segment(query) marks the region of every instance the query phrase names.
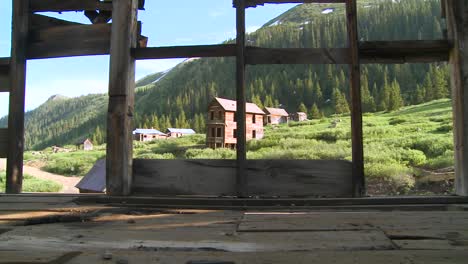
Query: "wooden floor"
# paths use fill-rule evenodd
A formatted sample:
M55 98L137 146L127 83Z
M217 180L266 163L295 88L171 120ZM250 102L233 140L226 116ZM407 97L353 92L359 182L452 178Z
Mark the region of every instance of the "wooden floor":
M18 196L0 195L0 263L200 263L340 263L468 263L468 208L466 204L447 204L406 207L395 205L381 209L375 207L351 206L336 208L323 206L318 209L294 207L272 209L236 210L159 209L155 206L121 202L117 204L94 203L88 202L78 204L75 196L68 195L54 196L34 195Z

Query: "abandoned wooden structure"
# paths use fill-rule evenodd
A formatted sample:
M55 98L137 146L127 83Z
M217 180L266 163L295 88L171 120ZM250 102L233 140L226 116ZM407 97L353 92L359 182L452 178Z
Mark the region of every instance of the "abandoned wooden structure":
M167 138L167 134L155 129L136 129L132 132L135 140L137 141L144 142L151 141L157 139L165 139Z
M291 119L294 121L300 122L308 120L307 115L307 113L303 112L296 112L291 114Z
M175 195L183 194L204 195L203 190L192 189L189 183L193 174L214 170L227 179L232 186L228 193L241 197L258 195L255 190L262 189L271 197L314 195L326 189L329 196L361 197L365 194L360 77L360 65L367 63L423 63L439 61L449 61L451 65L451 75L454 121L456 195L468 196L468 108L466 103L468 99L468 51L466 47L468 39L468 5L466 1L452 0L442 0L443 12L447 26L447 39L434 40L380 41L363 42L358 39L356 0L235 0L237 37L235 44L173 47L146 47L142 45L144 37L140 36L141 24L137 19L138 11L144 1L128 0L99 1L95 0L13 0L12 42L11 57L0 59L0 92L9 92L10 100L8 129L0 129L0 157L7 157L7 193L21 193L23 176L25 76L27 60L74 56L110 54L109 103L107 117L107 134L106 189L108 195L127 196L136 190L140 193L153 195L155 188L168 183L154 182L149 185L140 184L156 174L155 170L166 170L167 166L178 166L179 175L161 175L159 181L172 176L174 189L164 190L164 194ZM235 107L238 118L236 124L236 162L216 161L206 164L189 161L171 164L158 161L134 161L132 156L135 74L135 61L147 59L184 58L190 57L234 57L236 61L237 102ZM272 179L287 172L288 162L279 167L268 161L248 161L246 157L246 144L249 134L246 117L247 112L245 79L247 66L257 64L348 64L350 69L352 156L352 162L338 161L312 161L301 165L303 169L289 171L293 175L284 183L270 183L259 178L263 183L254 183L259 175ZM346 48L263 48L246 46L245 10L267 4L278 4L282 3L340 3L345 5L348 31L348 44ZM83 25L36 14L49 11L60 12L85 10L112 11L112 24ZM334 180L317 185L325 171L334 175ZM343 185L338 187L336 179L348 177ZM299 187L295 182L298 178L304 179ZM329 166L323 171L323 162L328 162ZM333 194L334 189L341 190ZM220 181L213 181L215 185Z
M187 135L193 135L197 133L192 129L188 128L168 128L166 132L166 135L171 138L176 138L181 137Z
M265 125L270 124L275 125L279 124L288 123L289 121L289 114L285 111L287 110L280 108L276 108L266 107L264 108L265 112L264 123Z
M75 147L76 145L77 149L81 149L81 148L85 151L92 151L94 146L92 142L89 138L85 138L85 139L80 140L75 143Z
M237 120L239 116L237 110L237 101L215 97L209 105L206 123L207 130L206 135L206 143L209 148L235 148L237 144ZM245 115L241 115L246 127L245 132L245 138L246 140L263 138L264 131L263 126L263 121L265 114L256 104L250 103L245 103Z

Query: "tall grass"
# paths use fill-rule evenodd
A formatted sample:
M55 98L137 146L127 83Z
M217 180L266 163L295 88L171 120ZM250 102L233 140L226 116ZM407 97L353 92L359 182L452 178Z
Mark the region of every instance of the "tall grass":
M24 176L23 183L23 192L58 192L62 189L62 185L58 183L49 180L45 180L39 179L29 175L25 174ZM6 183L6 174L4 171L0 171L0 192L4 192Z

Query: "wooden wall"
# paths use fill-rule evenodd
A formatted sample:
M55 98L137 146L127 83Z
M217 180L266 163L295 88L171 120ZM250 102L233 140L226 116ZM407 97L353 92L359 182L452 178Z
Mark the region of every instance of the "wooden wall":
M247 160L247 167L248 174L247 181L247 195L254 196L277 197L302 196L351 197L353 193L352 180L352 162L340 160ZM133 166L133 186L132 190L134 195L196 195L233 196L237 195L236 184L236 160L147 160L135 159Z

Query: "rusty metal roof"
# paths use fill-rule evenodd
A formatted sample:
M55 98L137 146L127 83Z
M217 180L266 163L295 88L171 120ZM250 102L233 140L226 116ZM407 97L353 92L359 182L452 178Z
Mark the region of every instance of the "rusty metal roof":
M236 101L222 98L215 97L215 99L221 106L224 110L229 111L236 112L237 110L237 103ZM260 114L264 115L266 113L260 109L256 104L252 103L246 103L246 113Z

